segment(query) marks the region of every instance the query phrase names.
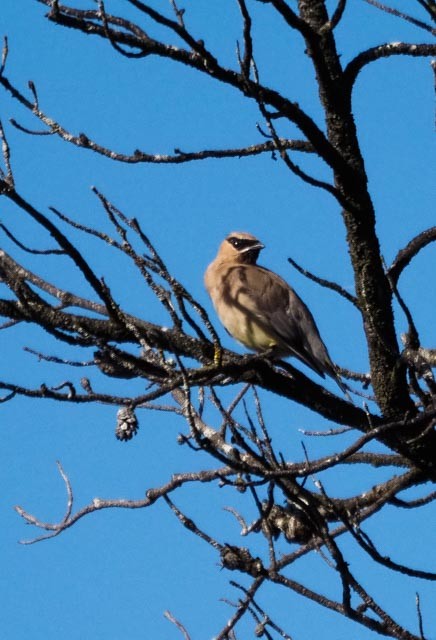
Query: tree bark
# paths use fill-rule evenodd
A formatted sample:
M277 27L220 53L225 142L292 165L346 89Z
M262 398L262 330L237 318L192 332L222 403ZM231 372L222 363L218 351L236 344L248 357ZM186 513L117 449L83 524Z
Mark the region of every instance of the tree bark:
M351 86L346 82L329 23L329 19L324 0L299 0L300 17L310 26L310 31L304 34L308 54L313 62L319 87L320 99L324 109L328 139L346 163L346 171L343 164L334 169L335 186L350 204L341 213L346 227L349 252L354 272L356 292L367 339L373 388L383 415L392 419L408 413L414 413L414 406L408 394L405 368L401 361L395 330L392 306L392 292L383 268L380 247L375 227L375 213L367 185L367 177L357 137L351 102Z

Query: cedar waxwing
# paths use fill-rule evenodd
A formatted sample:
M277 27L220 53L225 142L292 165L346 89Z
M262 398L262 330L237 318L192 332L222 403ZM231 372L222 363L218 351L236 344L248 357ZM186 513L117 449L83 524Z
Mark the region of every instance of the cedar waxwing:
M256 264L260 252L265 246L251 234L242 232L234 232L229 234L220 246L216 258L208 267L205 274L205 285L221 322L232 337L251 350L258 352L270 350L270 354L278 358L294 356L323 377L326 373L335 379L341 388L346 393L320 335L311 312L295 292L280 276L269 270Z

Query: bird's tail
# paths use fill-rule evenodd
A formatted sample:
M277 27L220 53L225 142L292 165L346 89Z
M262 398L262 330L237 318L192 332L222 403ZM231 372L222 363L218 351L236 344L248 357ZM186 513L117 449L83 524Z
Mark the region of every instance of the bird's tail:
M354 404L354 403L349 393L350 389L343 381L334 364L326 371L335 381L343 393L346 398L350 403Z

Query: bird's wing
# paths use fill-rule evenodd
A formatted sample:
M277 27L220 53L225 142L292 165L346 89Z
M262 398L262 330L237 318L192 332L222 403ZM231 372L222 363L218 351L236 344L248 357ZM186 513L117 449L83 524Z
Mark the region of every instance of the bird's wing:
M326 348L320 336L311 312L304 303L288 284L278 275L264 268L252 265L248 265L241 270L239 275L241 290L244 294L243 303L251 313L255 315L259 322L273 331L281 341L288 347L290 352L318 373L323 376L326 371L330 373L332 368L332 364Z

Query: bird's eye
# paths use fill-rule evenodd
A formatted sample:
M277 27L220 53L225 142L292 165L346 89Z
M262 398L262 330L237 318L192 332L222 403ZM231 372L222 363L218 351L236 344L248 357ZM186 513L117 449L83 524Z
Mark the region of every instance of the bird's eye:
M242 240L235 237L232 237L228 239L228 240L233 247L237 249L242 247L243 246L243 242Z

